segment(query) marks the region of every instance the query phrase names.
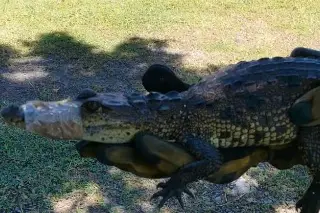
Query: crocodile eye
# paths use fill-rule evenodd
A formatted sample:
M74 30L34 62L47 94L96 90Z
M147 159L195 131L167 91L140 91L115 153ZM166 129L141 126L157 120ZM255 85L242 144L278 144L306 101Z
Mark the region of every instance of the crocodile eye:
M85 102L83 105L83 106L86 110L90 112L94 112L98 110L101 106L101 104L99 102L95 101L87 101L89 102Z

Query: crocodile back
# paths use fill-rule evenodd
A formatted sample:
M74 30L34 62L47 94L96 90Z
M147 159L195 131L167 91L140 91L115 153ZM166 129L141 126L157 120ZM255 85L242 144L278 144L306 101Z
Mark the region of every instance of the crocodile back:
M296 138L297 132L296 126L291 122L288 114L288 110L297 99L311 89L320 85L320 60L304 58L289 58L276 57L274 58L263 58L258 60L246 62L240 62L225 68L213 75L209 76L193 86L183 94L186 101L189 116L185 123L190 124L187 127L189 132L207 137L215 146L220 147L257 146L265 145L266 146L290 143L292 139Z

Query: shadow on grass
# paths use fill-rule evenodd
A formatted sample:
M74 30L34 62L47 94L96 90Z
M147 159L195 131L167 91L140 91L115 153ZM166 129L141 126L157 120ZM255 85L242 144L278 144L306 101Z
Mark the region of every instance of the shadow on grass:
M11 58L15 58L19 56L19 53L15 50L9 46L7 45L2 45L4 44L0 45L0 67L7 67L9 65L9 61Z
M181 76L188 78L199 79L199 76L184 74L182 64L182 55L166 52L167 40L145 39L136 37L130 38L119 44L110 52L99 52L95 47L79 41L67 34L62 32L43 34L37 41L23 43L31 49L30 54L25 57L15 57L19 54L13 49L4 45L1 52L0 81L1 98L0 107L10 103L20 104L32 99L51 100L58 100L69 96L73 97L84 88L91 88L100 92L105 91L120 91L125 92L144 91L141 82L141 77L150 64L159 63L171 66ZM144 197L148 203L150 192L142 187L129 185L124 177L137 178L127 173L120 172L117 177L110 173L110 168L100 164L92 159L83 159L79 157L72 142L48 140L38 136L4 126L0 120L0 160L1 164L0 197L0 209L9 210L17 209L21 211L35 211L44 212L55 209L53 203L61 198L72 195L75 190L82 190L86 194L91 194L93 185L98 187L102 193L101 197L110 201L100 204L95 204L84 207L93 211L98 209L107 210L114 206L124 206L128 212L142 211L138 200ZM72 210L68 209L66 211L74 211L79 205L83 205L80 196L78 201L74 200L69 202Z
M84 88L92 88L98 91L117 91L128 92L143 91L141 83L141 78L147 67L153 64L158 63L167 65L174 69L180 77L193 82L200 78L195 72L199 70L188 70L183 68L182 55L167 52L168 41L156 39L146 39L138 37L129 38L115 46L110 52L104 52L93 46L77 40L66 33L62 32L42 34L36 41L23 41L22 43L31 50L29 56L22 58L18 58L11 63L9 68L0 67L0 73L2 81L0 88L2 92L2 97L8 101L13 102L23 102L30 99L55 100L75 95ZM10 53L15 51L6 46L7 49L1 58L3 64L7 64ZM211 72L216 70L217 66L213 65L209 65L205 72Z

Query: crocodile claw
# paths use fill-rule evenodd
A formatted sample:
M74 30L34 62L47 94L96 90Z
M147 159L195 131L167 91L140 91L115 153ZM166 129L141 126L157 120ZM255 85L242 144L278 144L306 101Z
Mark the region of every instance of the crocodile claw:
M150 200L156 199L157 198L161 196L162 198L160 202L157 207L159 209L161 209L165 203L167 201L171 198L174 197L177 199L183 210L184 208L184 204L182 200L182 194L185 193L187 194L194 199L195 197L193 193L185 186L181 186L181 184L176 184L170 181L170 180L167 182L158 183L157 188L163 188L158 192L154 193Z

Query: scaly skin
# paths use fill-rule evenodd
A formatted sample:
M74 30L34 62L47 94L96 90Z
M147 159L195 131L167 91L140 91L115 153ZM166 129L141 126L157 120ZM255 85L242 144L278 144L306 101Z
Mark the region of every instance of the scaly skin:
M303 198L298 202L296 206L301 209L301 213L315 213L319 211L320 207L320 193L319 172L316 170L320 170L315 166L319 164L319 155L317 154L320 142L317 136L318 130L313 127L303 130L307 136L307 131L310 131L309 136L302 138L301 143L306 142L306 145L300 144L300 148L303 152L297 150L299 144L294 144L289 148L282 148L273 153L273 159L268 158L270 163L280 169L288 168L293 165L304 164L309 161L310 166L312 161L317 164L312 166L317 169L310 171L313 173L314 179L312 183ZM305 124L309 126L314 126L319 124L319 114L317 108L319 108L320 98L317 91L310 91L302 96L292 107L290 112L292 121L297 125L301 125ZM164 69L163 66L155 65L152 69L148 69L143 78L143 85L148 85L150 86L145 88L149 91L166 92L167 85L182 85L180 81L169 68ZM298 47L293 50L290 55L291 57L310 58L320 59L320 51L301 47ZM239 158L238 160L232 161L232 165L236 165L241 171L241 165L244 165ZM235 147L231 152L238 153L242 151ZM225 176L232 177L230 172L225 171ZM310 157L317 158L310 161ZM256 151L262 150L261 148L257 148ZM303 162L300 157L305 157ZM225 162L223 167L227 167ZM178 88L179 91L184 88ZM169 150L168 153L172 153ZM250 156L249 152L247 155Z
M248 147L278 147L292 142L298 134L298 129L291 121L287 112L296 99L311 89L319 85L320 61L306 58L278 58L262 59L255 61L239 63L220 72L193 86L185 92L179 93L171 92L165 95L157 93L152 93L146 96L136 94L128 97L120 94L96 94L92 92L85 95L81 94L75 101L81 108L81 116L83 123L84 133L81 139L105 143L119 143L119 141L128 141L139 132L158 136L162 139L179 143L197 159L181 168L172 176L168 182L158 185L164 189L152 197L162 196L165 198L159 203L160 208L169 197L176 196L180 201L182 191L190 194L185 184L208 177L212 173L219 171L223 162L221 154L217 148ZM12 110L10 108L3 111L2 115L10 122L12 118ZM14 108L15 113L21 114L21 110Z
M210 143L214 147L225 148L259 146L275 146L287 144L297 137L298 129L291 121L288 110L297 99L305 93L320 84L320 60L301 58L273 58L247 62L241 62L210 77L191 87L185 92L171 92L164 94L154 92L147 95L133 94L128 96L118 93L97 93L87 90L80 94L78 98L70 101L80 104L84 133L81 138L88 141L107 143L116 143L129 141L137 132L147 132L167 141L182 143L186 137L195 137ZM7 122L16 114L23 113L16 106L13 112L10 108L3 110L2 114Z
M296 126L290 122L290 118L287 112L297 98L316 86L320 85L320 61L303 58L274 58L240 63L193 86L187 91L180 93L171 92L166 94L152 93L146 96L136 94L127 97L121 94L100 94L81 100L85 133L83 137L84 140L108 143L116 143L120 140L127 141L138 132L144 131L155 135L165 140L182 142L186 135L191 135L210 143L215 147L224 148L258 146L276 146L289 143L296 138L298 130Z

